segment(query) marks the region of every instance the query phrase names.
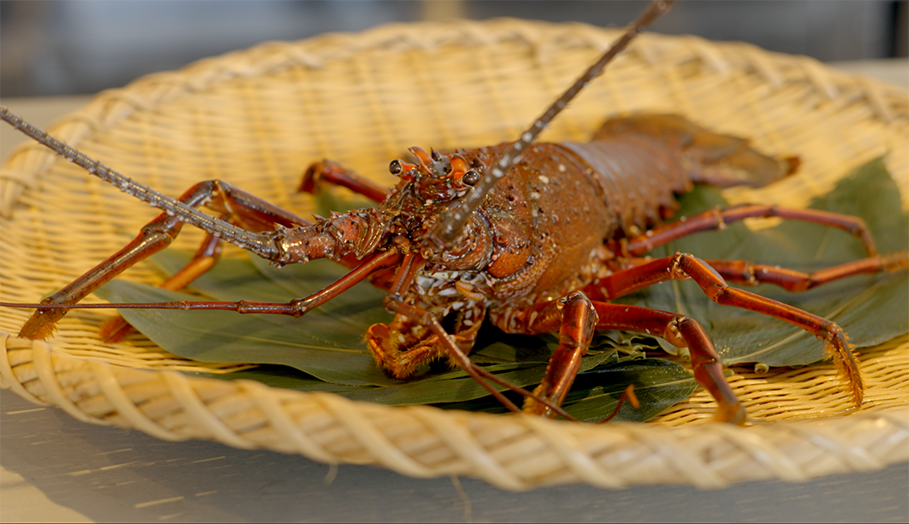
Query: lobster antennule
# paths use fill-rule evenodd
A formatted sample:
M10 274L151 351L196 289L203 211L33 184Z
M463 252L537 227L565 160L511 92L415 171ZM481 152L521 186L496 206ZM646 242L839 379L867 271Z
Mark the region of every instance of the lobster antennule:
M446 213L425 238L439 248L450 248L461 234L470 216L482 203L487 195L521 158L525 149L530 146L548 125L589 82L600 75L608 63L623 50L638 34L662 15L668 12L675 0L654 0L646 10L635 21L630 24L624 34L555 101L547 109L494 163L490 170L459 203L452 211Z

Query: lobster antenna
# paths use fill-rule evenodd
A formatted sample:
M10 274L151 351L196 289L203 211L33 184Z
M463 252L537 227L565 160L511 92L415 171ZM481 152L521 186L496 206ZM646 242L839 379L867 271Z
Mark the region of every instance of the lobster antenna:
M273 240L270 236L253 233L211 216L195 208L137 182L109 168L39 129L11 112L4 106L0 106L0 118L39 143L47 147L68 161L77 165L128 194L183 221L242 248L256 253L267 259L277 251Z
M490 171L448 212L430 232L426 238L440 248L449 248L455 243L472 213L481 205L486 196L522 157L523 152L582 89L592 80L602 73L607 63L627 47L628 43L655 20L668 11L675 0L654 0L647 9L629 26L624 34L566 91L494 162Z

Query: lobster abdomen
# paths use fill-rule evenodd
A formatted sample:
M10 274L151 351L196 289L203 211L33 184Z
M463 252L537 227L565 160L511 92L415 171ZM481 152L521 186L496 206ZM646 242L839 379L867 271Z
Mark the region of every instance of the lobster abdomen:
M589 143L560 143L584 163L603 190L608 206L617 215L622 235L627 236L638 234L671 216L678 206L675 195L690 191L694 182L726 187L740 185L759 187L769 184L794 172L800 161L795 157L779 159L767 156L751 148L746 139L711 132L677 115L654 115L644 114L607 120Z
M596 141L585 144L567 142L558 144L576 156L587 168L587 173L600 188L608 213L614 216L619 231L610 232L612 236L633 236L659 224L662 220L672 215L678 206L675 195L690 191L692 184L690 173L682 167L680 151L653 140L639 137L629 136Z

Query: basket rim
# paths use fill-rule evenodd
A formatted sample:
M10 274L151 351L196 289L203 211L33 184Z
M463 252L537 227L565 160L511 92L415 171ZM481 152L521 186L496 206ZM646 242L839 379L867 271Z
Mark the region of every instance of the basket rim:
M377 46L400 49L447 45L462 36L477 45L492 45L517 38L532 46L545 46L546 33L555 27L571 27L578 44L602 49L619 30L606 30L581 23L559 24L502 19L480 22L426 22L386 25L360 33L334 33L296 42L266 42L252 48L198 61L174 72L155 73L138 79L124 87L100 92L84 108L57 121L48 131L74 146L94 134L112 128L135 112L148 110L236 75L255 75L293 63L311 67ZM775 422L771 425L741 428L718 424L673 428L619 424L591 428L521 416L495 418L513 422L550 446L569 464L572 475L557 482L586 482L607 487L617 487L644 482L616 478L591 461L580 444L594 437L610 442L633 435L667 454L672 442L702 432L710 439L721 439L740 449L746 459L765 466L738 479L726 478L702 464L682 463L667 455L665 467L681 475L678 481L704 487L719 487L742 480L772 477L802 481L807 475L792 464L791 458L762 436L766 430L788 432L804 446L813 441L828 452L840 453L843 471L870 467L855 456L867 456L834 435L884 426L909 435L909 408L902 407L808 421ZM85 413L69 400L57 374L88 366L95 375L96 385L132 426L163 439L208 438L237 447L263 446L232 432L217 415L200 404L192 389L226 383L215 379L182 376L170 371L135 370L90 358L80 358L53 348L53 344L22 342L0 332L6 357L0 359L0 385L34 402L52 402L78 419L98 423L111 423ZM690 45L692 59L718 71L749 66L771 85L788 81L782 70L796 68L804 74L800 78L830 97L857 86L883 123L908 117L909 90L829 69L813 59L773 53L742 43L716 43L690 36L675 37L648 33L640 37L645 45L629 50L645 55L645 60L659 60L660 47L683 41ZM237 380L228 384L266 414L271 422L296 438L289 446L275 445L270 449L297 452L323 462L355 461L331 456L308 441L292 419L276 410L277 404L307 399L336 414L343 406L364 404L371 414L385 410L411 414L422 423L439 424L442 441L458 435L476 444L472 424L486 425L489 414L450 412L430 407L392 407L348 400L335 395L284 390L272 393L280 399L262 400L264 386ZM198 435L175 434L141 417L116 377L123 375L134 381L135 373L158 373L182 404L209 422ZM381 445L360 442L376 453L368 460L411 476L452 475L452 470L431 471L394 452L387 438L360 415L344 420L348 427L377 438ZM477 476L506 489L523 489L552 483L552 479L518 479L514 474L484 463L482 451L463 457L477 469L470 471L455 468L455 472ZM0 213L11 210L22 191L50 168L55 156L27 144L11 153L3 167L5 171L24 155L45 155L32 180L4 188ZM875 468L909 459L909 454L891 451L871 459ZM134 89L156 93L151 102L131 95ZM34 362L37 376L30 375L23 362ZM3 177L3 184L20 182L20 178ZM554 444L564 439L565 448Z

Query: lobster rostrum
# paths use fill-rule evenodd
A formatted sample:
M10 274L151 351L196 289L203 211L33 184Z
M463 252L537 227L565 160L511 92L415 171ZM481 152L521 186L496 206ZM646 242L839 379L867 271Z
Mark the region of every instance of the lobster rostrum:
M164 212L146 226L129 245L38 305L2 303L1 306L38 307L19 333L24 338L45 339L68 309L96 307L232 310L236 312L301 316L365 279L389 292L383 304L395 316L389 324L374 324L366 334L367 345L380 368L403 380L434 360L446 358L472 375L511 411L521 411L489 381L524 395L524 413L571 418L560 408L597 329L618 329L654 335L689 350L695 377L718 402L717 419L743 424L745 412L723 375L723 366L708 336L694 319L675 313L613 303L609 300L667 280L693 279L712 301L767 314L805 329L821 339L845 379L856 405L862 404L862 380L846 334L834 322L728 285L727 281L748 285L768 282L796 292L855 274L906 270L907 254L878 256L867 228L859 218L818 211L750 204L708 211L669 225L662 225L677 207L675 195L690 190L693 183L762 186L791 174L799 164L797 158L775 159L753 150L744 139L713 133L675 115L637 115L608 120L588 143L533 143L540 131L639 31L668 8L669 2L655 2L616 44L608 51L516 141L478 149L441 152L410 148L415 162L393 160L389 170L401 180L391 192L328 160L308 168L300 189L314 193L325 183L345 186L376 201L378 206L306 220L219 180L199 183L174 200L131 180L37 130L2 107L0 117L59 154ZM215 265L225 240L280 265L330 257L352 271L318 293L284 303L182 301L173 303L80 305L79 301L129 267L169 245L186 222L209 233L191 262L162 286L178 290ZM810 274L740 261L702 260L684 252L660 259L641 258L650 250L680 237L753 217L772 217L813 222L846 230L864 243L868 257ZM470 362L468 355L485 320L510 333L533 334L559 332L559 343L540 385L532 393L511 385ZM128 327L119 318L104 326L102 335L111 340L122 337ZM221 214L218 219L198 210L202 205Z

